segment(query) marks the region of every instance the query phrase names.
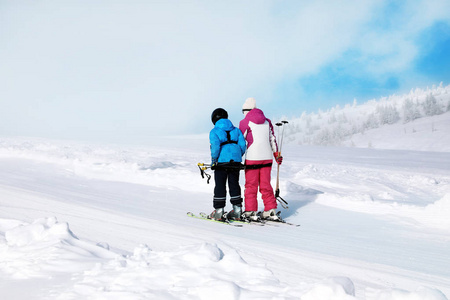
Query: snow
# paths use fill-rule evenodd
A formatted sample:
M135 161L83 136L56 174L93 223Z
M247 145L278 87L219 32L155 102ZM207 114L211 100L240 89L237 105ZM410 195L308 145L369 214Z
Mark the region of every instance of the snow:
M284 219L302 226L246 226L239 228L187 217L186 212L212 211L212 185L201 178L196 163L209 161L208 137L204 135L157 139L154 145L131 146L98 144L19 137L0 139L0 293L3 299L269 299L336 300L360 299L377 300L443 300L450 294L450 153L443 151L425 151L430 143L430 136L415 139L417 147L407 151L391 132L396 124L376 128L365 132L366 137L383 136L388 149L302 145L294 142L283 144L284 161L280 169L280 195L289 202L289 210L281 209ZM427 127L437 117L446 123L449 113L417 119ZM275 184L276 168L272 169Z
M419 89L413 90L408 94L383 97L378 100L374 99L360 105L355 104L342 107L336 106L325 112L320 110L316 113L304 114L299 118L293 118L289 120L290 125L286 129L286 139L290 142L305 145L340 145L362 148L427 151L438 152L450 152L450 102L450 85L444 87L442 83L438 87L434 86L425 90Z

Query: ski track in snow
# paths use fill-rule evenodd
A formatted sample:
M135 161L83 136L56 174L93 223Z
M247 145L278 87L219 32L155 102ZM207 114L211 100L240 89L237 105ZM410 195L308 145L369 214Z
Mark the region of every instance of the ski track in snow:
M280 188L283 197L289 201L290 210L282 210L282 216L290 222L302 224L297 228L284 225L262 227L249 225L237 228L186 217L186 211L200 212L212 210L212 185L201 178L195 163L209 161L207 138L189 140L189 149L181 149L179 140L168 140L165 147L132 147L95 145L22 138L0 139L0 291L5 299L212 299L300 299L441 300L450 294L450 220L450 153L342 148L326 148L285 145Z

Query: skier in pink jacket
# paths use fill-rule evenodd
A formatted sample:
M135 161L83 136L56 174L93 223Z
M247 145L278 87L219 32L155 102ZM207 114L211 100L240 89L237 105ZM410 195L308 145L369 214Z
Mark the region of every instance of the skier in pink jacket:
M245 190L244 194L245 208L244 216L251 221L258 221L259 218L257 214L258 208L257 194L259 189L261 193L264 205L264 212L260 215L261 219L266 219L280 221L280 217L276 213L277 204L273 189L270 182L271 178L272 162L274 157L278 164L282 164L282 158L279 154L272 124L270 120L266 118L262 110L256 108L256 102L254 98L248 98L245 102L242 110L245 116L243 120L239 123L239 128L242 132L247 142L247 149L245 159Z

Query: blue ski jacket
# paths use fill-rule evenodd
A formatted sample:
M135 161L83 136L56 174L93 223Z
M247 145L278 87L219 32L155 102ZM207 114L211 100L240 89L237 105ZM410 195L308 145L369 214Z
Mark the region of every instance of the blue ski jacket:
M233 126L232 122L228 119L221 119L216 122L214 128L210 132L210 138L211 158L212 164L217 163L228 163L232 161L237 162L242 162L242 157L245 153L246 149L246 142L241 131L237 128Z

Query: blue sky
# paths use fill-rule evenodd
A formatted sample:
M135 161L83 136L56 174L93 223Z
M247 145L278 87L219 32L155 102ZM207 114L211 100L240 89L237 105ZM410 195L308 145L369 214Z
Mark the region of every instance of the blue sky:
M29 136L136 143L145 142L157 135L203 133L211 130L210 113L217 107L225 108L236 125L242 117L241 106L247 97L255 97L260 108L276 121L283 116L291 117L352 102L355 98L360 103L375 98L407 92L413 88L450 83L450 1L387 1L377 0L357 1L200 1L118 1L94 0L66 1L49 0L45 1L0 1L0 136Z

